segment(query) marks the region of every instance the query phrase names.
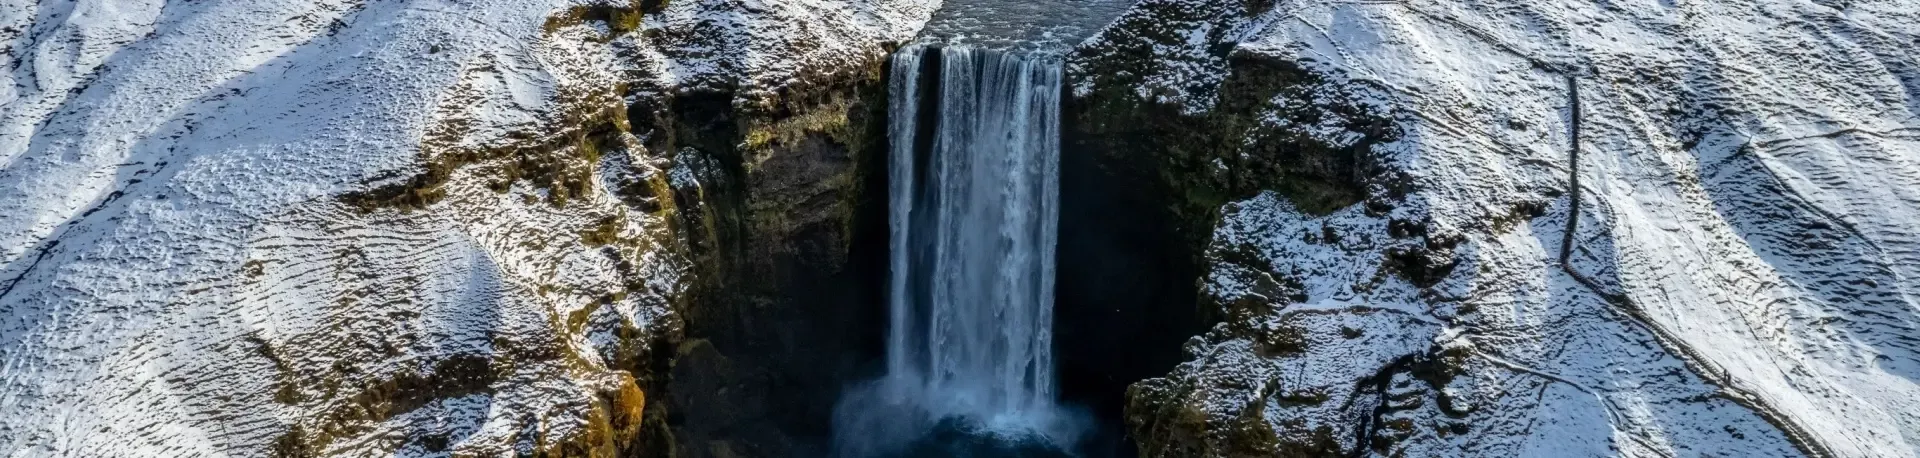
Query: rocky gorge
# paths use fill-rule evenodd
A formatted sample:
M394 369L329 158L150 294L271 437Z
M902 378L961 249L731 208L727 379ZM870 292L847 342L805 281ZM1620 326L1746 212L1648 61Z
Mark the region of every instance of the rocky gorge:
M9 63L0 98L0 378L0 449L12 456L825 456L834 452L835 410L851 387L888 371L891 116L894 98L896 50L997 37L1044 46L1059 59L1058 218L1050 330L1059 404L1083 412L1089 433L1054 453L1084 456L1914 456L1920 434L1914 229L1920 152L1920 7L1905 2L1516 2L1172 0L1034 2L874 0L116 2L17 0L0 9L0 53ZM1015 15L1038 23L1015 34L996 25Z

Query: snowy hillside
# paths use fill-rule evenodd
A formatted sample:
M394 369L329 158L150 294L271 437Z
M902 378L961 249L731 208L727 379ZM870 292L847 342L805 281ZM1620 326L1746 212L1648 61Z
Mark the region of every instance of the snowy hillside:
M1920 4L1896 1L1832 2L1378 2L1146 0L1082 49L1081 72L1096 71L1130 50L1151 49L1135 92L1198 113L1222 110L1221 81L1242 78L1233 62L1292 62L1313 76L1295 92L1325 108L1302 110L1298 97L1265 101L1242 155L1255 154L1274 137L1344 149L1364 140L1366 198L1338 208L1303 210L1279 191L1227 205L1212 243L1205 295L1222 307L1228 322L1189 344L1190 361L1168 376L1134 385L1128 417L1145 453L1156 456L1371 452L1411 456L1914 456L1920 452L1920 239L1920 54ZM1390 134L1352 129L1354 114L1392 119ZM1096 89L1098 77L1079 80L1083 95Z
M858 259L860 212L884 190L869 187L884 128L883 56L922 33L1079 44L1066 54L1065 155L1102 153L1100 166L1142 167L1172 215L1199 228L1186 243L1205 250L1200 305L1223 322L1186 344L1187 362L1128 391L1124 422L1143 456L1920 456L1920 50L1920 4L1909 0L1646 0L1633 2L1366 0L939 1L935 0L0 0L0 456L789 456L809 448L878 318L862 316ZM1097 335L1099 323L1059 321L1059 335Z
M741 87L769 91L804 72L850 66L915 33L935 6L924 1L786 2L678 0L656 12L630 5L532 1L238 1L216 2L7 0L0 10L0 188L0 356L0 451L9 456L341 456L526 453L607 456L652 445L631 443L645 428L651 346L674 341L690 268L681 236L673 234L672 188L699 185L668 180L669 153L645 149L626 118L626 101L727 74Z

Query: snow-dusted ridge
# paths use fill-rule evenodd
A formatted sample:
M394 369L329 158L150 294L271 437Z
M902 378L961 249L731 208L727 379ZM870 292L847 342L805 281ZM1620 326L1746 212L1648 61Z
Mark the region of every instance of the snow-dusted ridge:
M689 0L666 2L667 7L645 23L652 35L661 38L665 63L662 74L668 86L690 89L739 87L747 90L749 98L771 99L779 89L831 80L819 74L852 72L863 67L852 63L885 57L874 53L880 43L902 44L918 33L941 3L936 0L862 0L849 2L824 0Z
M1157 50L1139 93L1204 111L1214 102L1203 89L1227 76L1221 43L1240 56L1297 62L1384 108L1403 135L1372 152L1412 192L1401 198L1375 191L1367 202L1319 216L1304 213L1275 193L1228 205L1214 239L1206 294L1231 310L1249 310L1192 345L1193 359L1169 376L1136 386L1135 429L1150 455L1228 454L1242 446L1430 456L1721 455L1911 456L1920 445L1916 364L1920 317L1911 260L1917 197L1910 192L1920 158L1920 67L1913 53L1920 13L1911 3L1703 2L1576 3L1556 2L1248 2L1249 7L1152 0L1136 5L1133 17L1164 18ZM1396 274L1409 243L1450 268L1430 287ZM1154 422L1148 409L1195 412L1198 424ZM1136 32L1112 30L1086 47L1137 39ZM1280 127L1338 142L1313 126ZM1282 352L1258 344L1278 336L1291 343Z
M1086 75L1092 53L1131 52L1125 93L1197 116L1231 108L1249 112L1245 154L1217 157L1194 183L1290 169L1262 163L1269 139L1369 154L1362 182L1273 189L1220 206L1202 288L1228 321L1187 345L1192 361L1133 389L1129 422L1147 456L1275 455L1282 452L1432 456L1915 456L1920 454L1920 80L1920 7L1910 1L1660 0L1621 2L1229 0L1141 0L1068 57L1069 75ZM888 45L910 41L941 5L935 0L684 0L628 3L549 0L288 1L0 0L0 370L0 451L10 456L606 455L633 450L655 405L647 363L680 330L675 308L695 276L674 196L702 193L704 157L656 150L624 109L687 91L736 91L735 106L779 112L786 97L830 87L838 76L872 70ZM1222 99L1238 68L1288 77L1269 100ZM1096 79L1074 79L1077 95L1103 95Z
M633 4L553 1L336 1L136 2L22 0L0 4L0 165L0 332L0 450L11 456L235 456L512 454L612 455L642 428L647 347L678 331L670 305L685 293L689 264L670 225L668 154L648 151L626 129L623 97L648 97L719 71L755 75L736 86L770 93L808 71L832 71L913 34L934 6L924 1L786 3L769 15L739 17L728 2L683 1L645 17ZM807 43L776 43L796 35L798 15L834 24ZM705 31L649 39L651 30L713 26L745 35L710 41ZM729 66L703 64L681 51L702 46Z

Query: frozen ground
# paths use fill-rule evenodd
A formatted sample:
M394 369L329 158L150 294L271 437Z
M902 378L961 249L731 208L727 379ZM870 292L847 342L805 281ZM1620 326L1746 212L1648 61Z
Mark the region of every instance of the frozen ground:
M1323 216L1306 215L1272 194L1228 205L1214 239L1206 293L1245 312L1190 346L1193 359L1168 377L1137 385L1166 408L1198 412L1210 428L1196 436L1223 445L1257 424L1293 445L1328 437L1342 449L1414 456L1913 456L1920 451L1920 270L1920 187L1920 25L1920 5L1902 1L1548 2L1319 1L1229 2L1146 0L1127 15L1160 28L1149 85L1135 89L1201 112L1215 102L1203 83L1223 79L1222 43L1241 55L1297 61L1333 81L1328 91L1393 119L1402 136L1373 150L1415 190L1370 211L1366 202ZM1434 285L1416 285L1392 271L1407 252L1454 263ZM1336 144L1353 139L1325 124L1280 126ZM1111 29L1090 46L1139 33ZM1272 351L1261 339L1285 341L1289 351Z
M593 440L592 430L634 422L646 399L629 370L657 334L676 332L667 304L684 292L687 263L666 231L671 210L643 211L612 191L636 183L662 183L670 161L621 133L592 151L577 139L616 110L629 88L671 89L726 76L743 88L771 91L818 68L844 67L916 32L935 5L925 1L773 2L678 1L641 21L662 38L652 41L609 20L578 20L579 4L560 1L237 1L215 2L7 0L0 4L0 251L0 453L9 456L260 456L304 451L338 456L500 454ZM484 157L502 149L587 159L564 165L588 177L583 192L559 199L535 181L498 182L490 175L508 164ZM425 165L468 163L415 192L440 196L421 205L354 205L347 196L423 178Z
M589 155L570 142L625 98L698 87L742 87L746 105L871 60L881 43L908 41L934 13L937 1L677 0L643 19L639 34L607 21L554 21L578 5L560 1L235 1L215 2L0 0L0 345L0 451L12 456L260 456L290 446L338 456L503 454L576 438L644 402L627 359L676 325L666 304L683 291L687 265L666 233L668 215L618 198L615 188L664 182L673 159L620 135ZM1215 236L1206 294L1240 314L1189 346L1194 360L1140 389L1204 427L1191 438L1208 444L1329 441L1342 449L1414 456L1914 456L1920 453L1920 304L1920 60L1920 7L1910 1L1532 2L1140 0L1090 43L1151 31L1153 63L1139 92L1201 112L1216 102L1205 88L1227 76L1220 51L1299 62L1332 82L1319 97L1391 117L1403 135L1374 149L1413 191L1371 212L1364 204L1315 217L1270 194L1230 204ZM524 180L495 188L499 163L476 161L426 189L444 195L426 205L359 207L341 197L408 182L430 165L504 148L546 148L592 178L569 200ZM1444 275L1418 286L1392 270L1419 258L1444 260ZM1281 125L1335 143L1350 141L1336 127ZM1580 155L1572 156L1576 87Z

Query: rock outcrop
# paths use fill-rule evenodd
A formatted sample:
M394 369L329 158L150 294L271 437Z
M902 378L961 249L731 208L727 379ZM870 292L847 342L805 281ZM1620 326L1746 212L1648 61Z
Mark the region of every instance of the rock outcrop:
M1554 455L1907 456L1917 447L1913 338L1920 310L1907 260L1916 199L1907 192L1920 139L1920 73L1909 55L1920 11L1900 2L1808 3L1775 2L1605 4L1146 0L1075 53L1081 99L1105 107L1092 118L1130 134L1144 124L1097 120L1165 118L1148 128L1184 133L1142 156L1116 141L1115 160L1163 171L1159 184L1183 191L1166 200L1200 219L1219 209L1207 245L1202 299L1224 322L1188 343L1188 363L1130 389L1126 418L1144 456L1521 456Z
M0 450L31 456L323 456L407 455L702 456L707 433L743 420L690 416L687 398L721 393L721 406L750 406L749 419L781 413L789 405L752 405L736 387L766 391L796 370L834 370L821 356L760 368L787 355L763 347L821 338L817 353L842 353L858 335L811 327L812 335L778 335L780 320L811 313L789 296L849 268L864 149L874 141L869 95L886 52L918 30L936 5L925 1L777 2L691 0L671 2L481 2L472 4L329 2L28 2L0 13L0 49L12 63L1 86L0 177L0 311ZM712 361L736 347L757 358L723 371ZM828 407L837 385L816 393ZM673 391L671 375L696 384Z
M885 329L884 60L937 16L951 20L932 35L982 40L978 18L931 0L160 1L0 0L0 452L13 456L785 456L819 454L842 384L874 374ZM966 5L1020 17L986 31L1056 45L1097 32L1068 52L1058 326L1064 396L1122 420L1142 456L1914 456L1920 453L1920 190L1920 8L1903 1L1616 2L1223 0L982 2Z

